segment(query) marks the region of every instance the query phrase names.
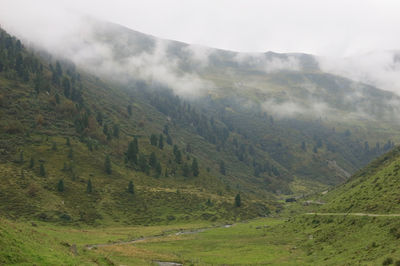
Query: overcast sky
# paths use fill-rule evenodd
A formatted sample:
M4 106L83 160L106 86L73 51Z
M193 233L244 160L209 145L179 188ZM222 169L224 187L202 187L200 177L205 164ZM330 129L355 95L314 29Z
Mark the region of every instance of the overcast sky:
M140 1L128 0L0 0L0 23L17 33L30 34L45 34L52 31L51 27L58 27L61 31L69 26L69 15L76 12L94 16L124 25L132 29L164 38L225 49L250 52L274 51L279 52L304 52L321 55L345 56L386 49L398 49L400 45L400 1L380 0L373 1L363 0L260 0L147 0Z

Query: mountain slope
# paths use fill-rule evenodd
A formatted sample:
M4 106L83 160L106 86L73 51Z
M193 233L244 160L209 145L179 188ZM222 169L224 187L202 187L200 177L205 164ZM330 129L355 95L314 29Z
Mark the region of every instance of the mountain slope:
M400 213L400 204L399 206L400 192L399 190L400 186L399 174L400 166L400 148L396 147L395 149L373 161L366 167L357 172L349 181L333 190L326 195L325 199L327 203L322 209L323 211L342 212L386 213Z
M354 124L354 119L339 121L313 117L301 112L300 116L283 117L265 110L262 103L269 94L271 85L254 91L221 85L231 80L222 65L228 65L232 71L248 71L262 80L266 78L282 86L275 93L284 95L298 79L306 77L320 86L316 91L328 96L336 90L345 91L351 81L319 72L308 55L286 55L264 54L267 60L275 62L279 58L291 62L293 56L307 60L302 69L272 71L270 74L231 63L226 58L238 57L237 53L216 50L215 56L221 60L213 66L185 72L179 65L183 60L174 58L171 50L182 56L180 51L184 44L167 45L167 50L152 47L153 39L106 23L108 31L97 33L96 37L105 39L101 47L109 52L105 53L83 54L80 45L75 46L77 58L71 57L78 65L68 60L55 60L52 55L40 50L25 49L22 43L1 30L1 70L0 74L1 104L1 166L2 176L0 196L6 204L0 206L9 217L34 217L49 221L100 223L153 223L195 219L232 220L263 215L280 208L273 195L277 193L303 193L340 182L372 158L393 147L394 128L372 119ZM363 88L357 92L364 93L365 102L397 97L374 88ZM234 207L234 199L240 192L245 208ZM346 114L351 118L352 111L337 105ZM204 88L196 97L186 94ZM131 44L129 37L143 45L139 46ZM130 53L140 53L139 58L129 57ZM158 53L147 54L145 49L152 49ZM370 148L367 141L379 142ZM190 57L188 65L195 65ZM213 72L216 76L206 80ZM66 49L64 56L70 55Z

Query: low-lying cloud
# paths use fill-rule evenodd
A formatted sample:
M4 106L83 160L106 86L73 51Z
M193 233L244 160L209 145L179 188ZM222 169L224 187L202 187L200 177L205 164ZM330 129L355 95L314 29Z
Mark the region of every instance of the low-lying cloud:
M394 92L400 95L400 53L395 51L377 51L366 54L343 58L322 57L318 58L321 69L325 72L332 73L349 78L356 81L372 85L384 90Z

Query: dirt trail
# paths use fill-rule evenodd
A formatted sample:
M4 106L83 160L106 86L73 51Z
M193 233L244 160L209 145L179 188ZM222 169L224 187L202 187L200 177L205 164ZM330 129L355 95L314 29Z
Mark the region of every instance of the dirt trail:
M332 216L361 216L378 217L400 217L400 214L380 214L362 213L316 213L313 212L309 213L305 213L305 215L315 215Z
M94 248L112 246L117 245L121 245L130 244L138 242L147 240L161 238L176 235L192 234L196 234L202 232L212 229L219 228L228 228L234 225L232 224L224 224L226 225L202 228L187 230L182 230L175 233L169 234L163 234L145 237L141 237L134 239L126 241L121 241L109 243L97 244L90 244L85 246L86 248L90 250Z

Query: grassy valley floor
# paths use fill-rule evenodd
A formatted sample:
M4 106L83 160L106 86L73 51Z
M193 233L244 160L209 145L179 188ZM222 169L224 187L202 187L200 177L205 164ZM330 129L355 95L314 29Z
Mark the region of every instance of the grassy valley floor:
M157 261L181 263L185 265L356 265L379 265L400 264L400 252L398 248L400 241L400 217L382 216L375 217L367 216L302 214L291 218L260 218L227 226L223 224L199 223L156 226L106 227L93 228L60 226L43 223L13 222L4 219L0 220L0 264L33 265L156 265Z

